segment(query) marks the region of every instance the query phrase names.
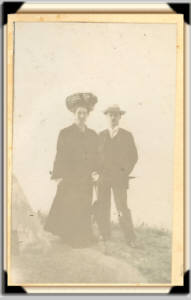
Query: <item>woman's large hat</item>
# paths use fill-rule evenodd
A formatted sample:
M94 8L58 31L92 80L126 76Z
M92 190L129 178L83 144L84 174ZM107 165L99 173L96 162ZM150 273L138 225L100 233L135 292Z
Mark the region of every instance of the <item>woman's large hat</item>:
M111 113L120 113L122 115L126 113L125 111L120 109L119 105L115 104L111 106L110 106L106 109L104 110L104 114Z
M71 95L66 98L66 105L68 109L72 112L75 112L76 109L81 106L87 108L88 111L92 111L94 107L97 102L97 97L91 93L76 93Z

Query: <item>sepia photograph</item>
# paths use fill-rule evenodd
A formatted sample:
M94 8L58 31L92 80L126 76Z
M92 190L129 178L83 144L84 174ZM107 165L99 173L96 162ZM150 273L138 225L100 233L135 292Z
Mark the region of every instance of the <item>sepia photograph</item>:
M183 15L175 15L81 14L39 15L41 14L9 15L8 24L8 159L7 226L8 230L7 263L9 284L24 286L139 286L160 286L181 285L184 273L183 258L183 62Z

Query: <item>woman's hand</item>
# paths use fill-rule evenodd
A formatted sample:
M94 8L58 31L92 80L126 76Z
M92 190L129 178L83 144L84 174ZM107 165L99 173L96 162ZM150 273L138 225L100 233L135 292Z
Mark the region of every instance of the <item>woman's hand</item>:
M59 183L62 181L62 178L59 178L55 179L56 182Z
M91 175L93 182L97 182L99 179L100 175L96 172L95 171L91 173Z

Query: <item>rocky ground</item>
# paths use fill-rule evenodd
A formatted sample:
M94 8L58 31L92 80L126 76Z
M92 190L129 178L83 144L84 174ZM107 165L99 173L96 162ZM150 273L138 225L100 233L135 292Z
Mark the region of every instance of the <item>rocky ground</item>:
M125 243L117 225L113 225L113 236L106 249L100 241L91 248L81 249L73 249L58 240L53 240L48 247L42 248L37 245L32 245L19 253L12 255L12 270L11 275L13 283L106 283L166 283L170 282L171 266L171 236L169 232L161 229L152 228L142 225L136 228L137 244L135 248L131 248Z

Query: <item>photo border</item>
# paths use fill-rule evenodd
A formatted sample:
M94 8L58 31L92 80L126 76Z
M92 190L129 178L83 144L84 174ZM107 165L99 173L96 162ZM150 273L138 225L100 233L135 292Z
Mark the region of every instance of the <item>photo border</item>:
M164 287L179 286L183 285L183 278L185 269L184 250L184 233L185 185L185 153L185 131L184 124L185 120L184 93L184 24L183 15L171 14L148 14L142 13L138 14L120 13L85 13L37 14L25 14L19 13L8 15L7 38L7 80L6 91L7 95L6 128L6 139L7 137L6 150L7 155L6 164L6 196L5 203L7 220L6 223L7 234L6 247L6 267L8 271L8 285L17 286L19 285L29 287L37 286L52 287L58 286L65 287L155 287ZM118 23L139 23L176 24L177 28L176 57L176 111L175 134L174 159L174 196L173 203L172 258L172 275L170 284L95 284L84 283L74 284L55 283L29 284L13 284L10 277L11 255L10 251L11 247L11 197L12 175L12 141L13 119L14 78L14 26L15 22L94 22L109 23L107 22Z

